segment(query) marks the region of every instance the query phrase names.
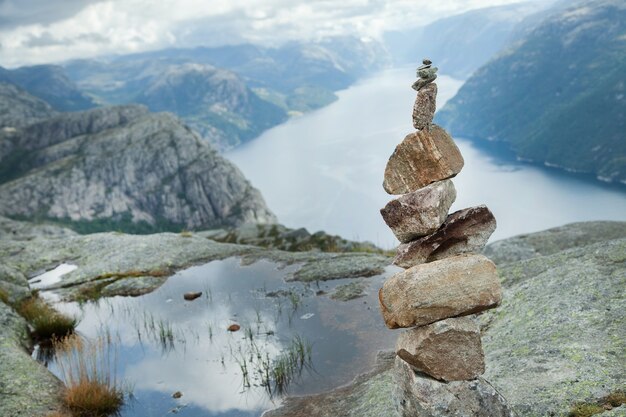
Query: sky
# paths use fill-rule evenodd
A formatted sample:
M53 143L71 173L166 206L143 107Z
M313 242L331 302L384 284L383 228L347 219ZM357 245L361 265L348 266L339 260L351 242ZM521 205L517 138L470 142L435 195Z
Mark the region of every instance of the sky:
M172 47L212 46L250 42L266 45L277 45L288 40L314 40L335 35L354 35L364 38L378 39L384 31L421 26L437 19L477 8L515 3L519 0L291 0L32 0L0 0L0 66L11 68L23 65L57 62L75 58L86 58L112 54L121 54Z

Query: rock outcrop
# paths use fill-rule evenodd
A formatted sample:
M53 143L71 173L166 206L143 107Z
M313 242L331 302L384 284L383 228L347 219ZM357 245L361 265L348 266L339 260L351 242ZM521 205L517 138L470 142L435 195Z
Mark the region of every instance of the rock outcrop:
M626 299L624 291L616 290L624 287L626 274L626 222L583 222L515 237L489 244L484 252L497 264L505 295L502 306L479 316L486 362L485 379L442 383L410 368L408 364L395 368L388 360L378 366L375 372L361 376L352 384L324 394L291 398L279 409L268 412L267 416L325 416L375 417L396 415L391 399L415 397L411 390L399 390L397 382L410 388L414 381L431 395L430 404L435 395L446 395L445 388L466 383L485 392L494 394L486 381L507 400L509 406L518 417L567 416L578 404L603 405L603 398L622 391L626 366L620 353L626 351L626 336L623 324ZM626 405L621 405L596 416L624 416ZM410 405L396 402L397 406L407 410ZM486 399L503 400L490 394ZM479 415L466 412L457 415Z
M60 410L60 403L59 398L62 391L63 384L40 363L33 360L27 350L31 347L29 339L27 322L0 299L0 414L4 416L19 417L44 416Z
M86 231L106 230L113 227L124 230L139 231L206 228L239 225L247 223L272 223L276 220L265 204L259 191L252 187L235 166L216 153L210 146L169 113L151 114L142 106L120 106L66 114L10 132L2 132L3 140L11 144L0 160L4 168L0 186L0 214L11 217L49 219L70 223Z

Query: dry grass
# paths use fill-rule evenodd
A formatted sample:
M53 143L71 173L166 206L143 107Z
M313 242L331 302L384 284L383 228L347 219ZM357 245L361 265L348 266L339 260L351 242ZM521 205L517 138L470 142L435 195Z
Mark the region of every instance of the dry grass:
M613 407L618 407L624 404L626 404L626 392L621 391L617 391L610 394L604 399L606 403L610 404Z
M607 410L602 407L596 404L579 404L574 406L569 415L571 417L590 417L594 415L602 413Z
M184 230L180 232L180 236L186 238L193 237L193 236L192 232Z
M616 391L601 399L598 403L581 403L577 404L570 410L569 417L589 417L600 414L615 407L618 407L626 403L626 393L622 391Z
M9 296L8 292L5 290L1 288L0 289L0 301L4 302L5 304L10 305Z
M33 296L19 304L16 309L18 313L28 321L33 327L35 336L39 339L43 339L60 338L72 333L77 325L77 319L63 314L57 311L43 300L37 296Z
M66 386L63 396L64 405L74 417L104 417L118 412L124 401L124 390L118 382L116 376L115 369L117 357L116 351L112 346L110 338L107 334L91 342L83 340L77 336L71 336L54 342L56 362Z

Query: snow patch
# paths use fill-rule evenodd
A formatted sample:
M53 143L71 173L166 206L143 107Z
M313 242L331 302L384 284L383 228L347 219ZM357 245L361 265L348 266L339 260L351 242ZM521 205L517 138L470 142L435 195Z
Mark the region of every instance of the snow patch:
M66 274L78 268L79 266L65 263L62 263L55 268L42 274L32 278L28 281L32 289L43 289L57 283L61 281L61 277Z

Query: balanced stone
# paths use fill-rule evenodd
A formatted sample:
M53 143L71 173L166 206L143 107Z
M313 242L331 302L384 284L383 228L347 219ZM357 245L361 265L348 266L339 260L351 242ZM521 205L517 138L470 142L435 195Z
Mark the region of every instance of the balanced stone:
M379 301L382 314L387 327L392 329L426 325L446 318L472 314L498 306L501 300L501 288L494 263L484 256L464 254L429 263L418 265L396 274L389 278L379 291Z
M401 334L396 345L396 354L415 369L437 379L447 381L469 380L477 377L484 373L485 369L484 357L479 326L471 317L458 317L444 320L429 325L408 330Z
M496 221L490 210L485 205L460 210L449 215L441 227L434 233L400 245L397 250L397 254L393 261L394 264L403 268L408 268L422 263L429 262L464 253L480 252L485 246L489 238L496 228Z
M418 91L416 99L414 104L412 117L414 129L415 128L419 130L429 126L432 122L436 108L437 84L431 83Z
M380 211L383 218L386 223L401 242L408 242L416 238L430 234L436 231L446 219L447 213L456 197L456 191L451 180L444 180L430 185L391 201Z
M464 164L463 158L457 146L445 130L434 124L427 130L423 130L407 135L403 141L396 147L388 162L385 170L383 186L387 193L396 195L410 193L431 183L453 177L460 172Z
M459 416L474 417L512 417L516 416L502 395L491 385L481 377L471 381L454 381L446 383L433 379L415 371L404 361L396 356L393 374L393 396L395 407L401 417L455 417Z
M418 80L411 87L417 91L419 91L424 87L430 83L432 83L437 77L436 73L439 69L436 67L432 67L430 65L426 66L419 67L417 71Z

